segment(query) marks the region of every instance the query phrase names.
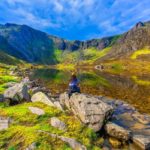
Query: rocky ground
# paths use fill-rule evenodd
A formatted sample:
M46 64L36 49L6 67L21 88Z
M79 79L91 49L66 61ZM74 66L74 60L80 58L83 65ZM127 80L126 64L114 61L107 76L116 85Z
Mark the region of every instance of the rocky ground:
M105 150L110 149L131 149L135 150L139 149L150 149L150 116L145 114L141 114L134 108L128 104L120 100L116 100L101 96L96 96L84 94L74 94L69 98L67 92L57 96L51 95L51 91L39 85L37 81L30 81L28 77L25 77L31 71L27 70L23 72L16 71L12 72L18 76L24 76L24 78L17 83L15 82L10 82L7 84L7 88L1 96L0 109L0 149L34 150L35 149L45 150L52 149L60 149L64 150L75 149L79 149L83 150L90 149L97 150L101 149Z

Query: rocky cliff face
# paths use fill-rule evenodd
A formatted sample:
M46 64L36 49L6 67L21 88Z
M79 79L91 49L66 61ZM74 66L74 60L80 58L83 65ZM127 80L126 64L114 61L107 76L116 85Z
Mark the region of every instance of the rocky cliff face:
M100 50L101 50L107 47L112 46L112 48L108 54L100 60L106 60L112 58L119 58L132 52L133 51L140 49L146 46L150 46L150 23L148 22L145 23L139 22L136 26L126 33L122 35L113 36L100 39L94 39L86 41L77 41L79 40L72 41L66 40L55 36L49 35L43 32L34 29L29 27L30 26L22 25L10 24L8 23L4 25L0 25L0 49L7 53L8 54L13 56L31 63L39 63L52 64L57 63L57 58L53 57L56 49L62 50L65 51L65 50L74 51L80 50L87 49L91 47L94 47Z
M116 42L113 46L111 51L109 52L107 56L106 56L101 60L106 60L110 58L121 58L128 55L137 50L141 49L145 47L150 47L150 24L149 22L145 23L139 22L130 30L122 35Z
M108 46L112 45L117 38L119 36L105 38L101 39L95 39L87 41L80 41L76 40L74 41L70 41L50 35L47 34L43 32L33 29L28 26L24 25L21 25L11 24L8 23L4 25L0 25L0 49L9 54L25 61L33 63L43 63L50 64L57 63L57 62L54 58L50 57L53 56L55 49L65 50L74 51L84 49L91 47L95 47L101 50L102 49Z

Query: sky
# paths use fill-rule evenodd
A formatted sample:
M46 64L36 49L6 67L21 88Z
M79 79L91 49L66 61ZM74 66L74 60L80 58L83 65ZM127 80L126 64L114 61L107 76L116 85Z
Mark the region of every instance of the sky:
M127 31L134 26L137 22L142 21L150 21L150 0L0 0L0 24L11 23L21 24L25 24L30 26L34 28L48 33L49 34L58 36L66 39L73 40L85 40L89 39L105 37L114 35L122 33Z

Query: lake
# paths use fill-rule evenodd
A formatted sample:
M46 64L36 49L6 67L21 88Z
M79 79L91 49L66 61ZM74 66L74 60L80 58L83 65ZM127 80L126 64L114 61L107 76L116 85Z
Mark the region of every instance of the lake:
M102 72L97 70L89 70L85 69L85 70L80 69L76 71L77 75L77 76L80 81L81 92L84 93L96 95L101 95L110 97L116 99L120 99L125 101L131 104L135 107L141 112L150 114L150 75L135 76L127 76L115 75L107 73ZM64 92L67 90L70 77L72 72L70 71L62 71L55 69L36 69L38 70L34 70L31 76L32 79L39 79L40 83L51 90L52 94L59 94Z

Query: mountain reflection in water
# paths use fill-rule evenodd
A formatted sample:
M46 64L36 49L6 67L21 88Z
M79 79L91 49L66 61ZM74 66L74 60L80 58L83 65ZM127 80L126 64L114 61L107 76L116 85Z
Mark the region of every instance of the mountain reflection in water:
M114 75L97 71L93 70L78 70L77 76L80 81L81 92L96 95L102 95L114 98L115 99L121 99L131 104L136 107L139 111L150 114L150 77L149 75L139 76L126 76ZM58 94L62 93L67 90L68 85L71 74L71 72L69 71L62 71L54 69L36 69L31 76L31 79L39 79L41 84L45 86L50 89L53 94Z

